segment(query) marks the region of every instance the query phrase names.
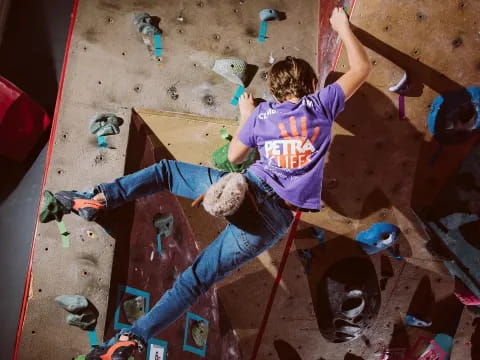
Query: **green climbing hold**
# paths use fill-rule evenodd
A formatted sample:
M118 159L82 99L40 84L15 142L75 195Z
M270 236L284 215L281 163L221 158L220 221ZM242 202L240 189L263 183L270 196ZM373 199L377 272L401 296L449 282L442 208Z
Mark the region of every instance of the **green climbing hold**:
M232 137L225 129L220 130L221 137L225 140L229 142L227 143L215 151L212 155L212 161L215 167L221 170L229 172L241 172L246 169L255 162L256 156L256 152L252 150L249 152L247 160L242 163L238 165L231 163L228 159L228 151Z
M66 319L67 324L74 326L80 327L83 330L92 330L95 326L97 321L97 317L96 316L93 312L88 309L87 310L87 311L81 314L69 314Z
M53 194L49 191L45 190L43 196L42 201L39 218L40 222L45 223L49 222L53 220L61 221L62 218L65 212L64 206L59 202L57 200Z
M132 324L137 320L144 315L145 311L145 298L141 296L137 296L137 297L127 300L123 303L123 309L129 323Z
M55 302L61 307L67 311L70 312L76 313L87 308L88 306L88 301L84 296L76 295L63 295L55 298Z
M79 355L74 359L77 360L86 360L86 355Z
M191 334L194 342L198 347L202 347L206 345L208 334L208 325L203 321L194 321L191 327Z

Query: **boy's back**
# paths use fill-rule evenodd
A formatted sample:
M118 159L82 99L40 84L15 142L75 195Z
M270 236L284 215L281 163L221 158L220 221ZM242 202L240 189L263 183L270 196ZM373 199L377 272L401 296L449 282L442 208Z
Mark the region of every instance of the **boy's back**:
M260 154L260 159L248 169L269 184L279 196L293 205L307 209L316 210L320 209L320 202L321 188L325 158L331 139L331 128L336 115L344 109L345 97L339 84L335 83L313 94L302 97L297 103L286 101L280 103L264 102L258 105L238 135L238 139L248 147L257 148Z

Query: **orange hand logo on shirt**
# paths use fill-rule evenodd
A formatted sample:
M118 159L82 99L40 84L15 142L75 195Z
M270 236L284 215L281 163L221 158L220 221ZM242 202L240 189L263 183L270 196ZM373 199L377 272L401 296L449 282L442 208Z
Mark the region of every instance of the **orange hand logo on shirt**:
M310 139L308 139L307 128L307 119L305 116L301 118L301 137L299 134L295 117L291 116L289 122L291 135L289 135L283 122L278 125L282 139L266 141L265 144L265 150L266 156L270 161L274 160L277 164L278 167L291 169L294 168L301 168L311 161L310 156L315 150L313 144L318 137L320 130L318 126L313 129L313 133Z

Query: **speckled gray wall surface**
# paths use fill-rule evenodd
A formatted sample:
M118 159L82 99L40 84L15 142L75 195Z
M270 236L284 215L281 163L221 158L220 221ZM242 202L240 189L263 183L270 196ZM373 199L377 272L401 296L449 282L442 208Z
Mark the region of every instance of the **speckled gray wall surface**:
M217 118L236 119L239 110L229 103L238 87L210 70L214 61L223 58L239 58L259 68L248 90L260 97L268 97L264 73L269 68L271 59L277 60L289 54L304 58L314 66L316 61L318 5L316 1L302 1L301 7L295 2L279 1L147 1L80 0L74 23L64 84L52 146L46 186L51 191L75 189L86 190L98 183L123 175L124 169L131 107L136 107L190 113ZM103 333L110 283L110 277L115 241L98 225L70 215L63 218L69 233L70 248L63 248L59 232L55 223L39 224L35 241L31 286L20 344L19 359L36 359L69 358L89 348L88 336L82 330L65 325L65 312L54 303L55 296L66 294L81 294L91 300L101 313L96 331L100 338ZM108 137L109 149L98 148L95 137L88 132L89 118L98 112L115 112L126 120L119 135ZM159 26L162 32L163 57L155 58L132 23L133 14L143 11L160 18ZM267 7L276 8L287 13L287 20L269 23L267 39L263 44L256 41L260 24L258 12Z

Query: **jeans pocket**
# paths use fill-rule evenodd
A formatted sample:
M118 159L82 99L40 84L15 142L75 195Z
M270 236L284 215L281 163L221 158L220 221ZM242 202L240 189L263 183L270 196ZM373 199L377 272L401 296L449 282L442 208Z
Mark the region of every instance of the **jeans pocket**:
M240 240L245 251L248 255L252 256L256 256L265 250L273 246L276 242L282 238L282 236L278 234L276 235L272 233L270 229L264 228L263 232L259 234L251 234L240 230Z
M261 214L263 222L268 229L274 234L280 234L281 237L285 235L293 221L293 216L290 210L280 206L279 199L271 198L265 201L262 205Z

